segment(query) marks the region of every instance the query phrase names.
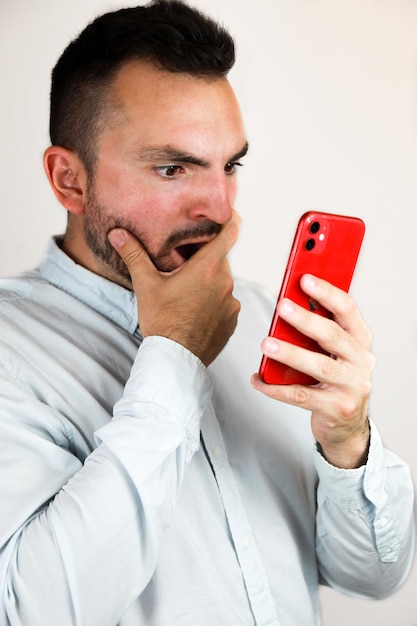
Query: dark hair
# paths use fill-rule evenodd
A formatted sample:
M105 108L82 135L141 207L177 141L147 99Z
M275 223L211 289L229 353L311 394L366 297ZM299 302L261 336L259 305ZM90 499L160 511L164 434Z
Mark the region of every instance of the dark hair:
M108 93L117 72L124 63L135 58L148 60L161 68L171 72L180 72L213 79L225 77L234 64L235 56L233 39L223 27L197 10L178 0L154 0L148 4L107 13L95 19L66 48L53 69L50 102L50 136L52 144L62 146L75 151L83 162L89 174L93 174L96 157L96 138L104 124L109 123L115 108L109 100Z

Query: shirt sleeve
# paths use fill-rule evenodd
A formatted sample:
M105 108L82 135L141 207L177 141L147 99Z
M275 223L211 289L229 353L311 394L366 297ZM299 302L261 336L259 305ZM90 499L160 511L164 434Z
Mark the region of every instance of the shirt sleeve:
M319 481L318 492L317 533L316 553L323 582L341 591L358 597L379 599L388 595L401 585L411 566L414 552L413 487L409 469L396 455L384 449L375 424L371 423L371 440L367 464L355 470L338 469L329 464L317 450L315 460Z
M83 462L72 454L65 433L52 425L63 421L52 409L6 375L2 375L2 407L0 417L0 452L2 460L2 474L0 478L0 586L2 597L0 604L0 623L15 626L55 626L59 624L73 624L113 626L148 583L154 570L162 534L169 523L185 470L199 444L199 418L210 398L211 388L205 368L197 358L181 346L167 339L152 337L144 340L136 358L122 397L115 405L113 421L96 431L97 447Z

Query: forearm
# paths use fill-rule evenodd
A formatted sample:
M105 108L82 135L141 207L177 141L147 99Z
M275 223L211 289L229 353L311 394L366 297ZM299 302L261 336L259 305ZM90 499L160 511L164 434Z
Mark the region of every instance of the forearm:
M16 626L53 626L61 624L114 626L132 601L141 591L151 577L155 562L158 538L145 512L139 495L135 492L123 470L110 451L103 446L92 454L85 465L56 496L54 500L11 539L8 546L8 563L3 556L2 568L5 572L5 587L3 591L5 617L0 622Z
M210 394L204 368L185 351L164 340L158 343L159 362L149 339L136 361L122 398L115 406L113 420L96 433L98 448L89 455L84 464L60 446L34 438L34 455L23 448L33 438L20 428L15 437L22 435L21 463L33 464L33 472L29 472L30 484L15 483L20 493L9 495L8 519L0 522L3 549L0 566L3 594L0 621L20 626L54 626L59 623L114 626L132 601L141 593L153 574L160 540L171 516L187 465L199 444L199 419ZM49 503L39 506L39 466L49 486L44 487ZM9 482L20 476L16 459L15 468L9 467ZM7 495L7 477L0 481L0 491ZM54 469L62 475L62 483L57 489ZM188 386L192 381L197 393L190 393ZM14 525L15 531L7 537L8 528ZM73 478L64 480L69 472ZM16 439L14 448L19 449Z
M408 468L395 455L383 450L377 430L372 426L372 437L367 466L354 470L343 470L325 467L326 461L317 458L318 471L322 476L318 492L317 537L317 555L321 573L325 581L332 586L346 592L365 597L379 598L387 595L396 589L404 579L411 565L414 547L413 488Z
M366 464L369 452L370 436L370 432L369 419L364 419L361 427L347 439L341 442L325 443L324 442L318 443L318 448L325 459L333 466L343 469L356 469Z

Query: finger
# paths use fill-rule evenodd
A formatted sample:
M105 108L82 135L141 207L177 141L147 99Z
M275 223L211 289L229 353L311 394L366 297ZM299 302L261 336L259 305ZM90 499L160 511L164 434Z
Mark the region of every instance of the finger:
M266 357L284 364L291 368L306 374L318 381L328 384L338 384L344 386L348 385L351 377L350 367L346 367L345 362L334 359L328 355L303 348L290 343L267 337L262 343L262 352Z
M375 358L367 345L363 345L352 335L345 330L335 321L320 316L296 305L292 302L284 299L280 304L278 309L281 317L299 331L315 340L332 357L316 352L297 347L287 343L275 341L271 346L275 351L275 356L267 354L272 358L281 361L297 370L304 372L325 383L342 385L349 384L349 379L357 373L364 374L368 379L375 366ZM268 339L268 347L270 343Z
M363 421L363 416L366 412L367 399L370 389L370 382L366 386L365 395L353 394L349 388L337 387L328 387L320 385L315 386L297 385L271 385L263 382L258 374L253 374L250 380L252 386L272 399L305 409L316 415L324 416L328 423L337 426L344 426L350 423L352 419Z
M359 342L335 321L309 311L302 307L287 299L282 299L278 306L278 312L280 317L304 335L311 338L319 344L323 350L345 361L352 361L360 348Z
M316 411L323 408L323 398L322 400L323 391L317 387L294 384L292 385L273 385L263 382L258 373L252 375L250 381L252 386L257 390L263 393L272 399L276 400L311 411Z
M116 228L109 231L108 236L109 241L119 254L123 260L127 267L133 282L141 277L142 278L150 273L158 274L147 252L139 240L134 237L130 232L122 228Z
M359 343L368 348L370 347L372 340L371 334L367 326L354 301L349 294L325 281L309 274L305 274L301 280L301 286L305 293L318 301L321 305L332 313L336 322L356 339Z
M226 257L228 253L235 243L238 238L239 234L241 219L238 213L233 209L231 220L223 225L218 235L211 241L204 246L194 255L189 259L188 264L194 264L199 263L205 259L209 260L212 258L222 258Z

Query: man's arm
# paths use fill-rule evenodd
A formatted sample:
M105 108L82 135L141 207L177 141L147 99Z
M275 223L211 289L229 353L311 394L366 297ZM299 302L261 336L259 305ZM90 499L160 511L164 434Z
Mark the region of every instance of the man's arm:
M371 335L351 297L341 290L320 279L305 274L302 280L302 287L307 294L319 301L321 305L333 313L333 319L324 318L302 308L291 301L285 300L280 303L280 314L283 319L306 335L313 338L327 351L328 355L310 351L270 337L263 342L263 350L265 355L311 375L322 382L317 386L287 385L276 386L263 384L258 375L253 377L252 382L255 387L270 397L311 411L311 424L313 433L326 459L335 466L346 469L359 467L366 459L369 440L368 401L371 388L371 375L376 361L370 351Z
M221 232L178 269L168 273L157 271L142 245L132 234L123 229L115 229L109 233L109 240L119 253L129 270L132 286L137 298L139 326L143 337L155 335L166 337L182 345L195 355L207 366L214 360L230 338L236 327L240 304L233 296L233 281L227 255L238 237L240 218L234 210L231 220L223 226Z
M97 448L84 459L76 455L64 418L43 400L37 398L24 381L16 379L4 370L1 375L2 400L0 404L0 455L2 459L2 473L0 477L0 501L4 509L0 517L0 622L14 626L54 626L61 623L94 624L113 626L146 586L154 573L160 541L171 517L187 466L199 445L200 420L210 398L211 388L204 365L209 364L224 346L236 326L239 303L232 295L233 285L226 254L238 235L236 216L214 240L206 245L179 270L169 275L157 272L139 243L127 233L120 251L132 273L132 282L137 291L141 329L145 337L134 363L122 397L116 404L111 422L96 432Z
M319 452L316 456L316 466L319 476L316 550L320 571L324 582L337 589L364 598L381 599L396 590L404 580L410 570L414 552L413 487L408 467L394 454L384 449L376 426L371 422L371 441L366 465L354 470L339 469L327 463Z
M84 459L78 457L74 449L82 444L71 439L72 432L62 417L4 371L0 371L2 397L0 411L0 455L1 459L0 492L0 623L12 626L51 626L74 623L88 625L114 626L147 585L154 572L160 542L171 516L186 469L199 444L199 416L209 401L211 390L205 369L196 358L177 344L162 338L150 338L144 341L137 355L122 398L115 406L113 420L96 432L97 448Z
M374 358L370 351L371 335L351 297L344 292L317 278L306 275L302 280L302 287L308 295L314 298L333 313L333 320L325 319L288 301L281 302L280 313L284 319L305 334L313 338L328 352L329 356L309 351L269 337L263 343L264 354L309 374L321 382L315 386L290 385L277 386L264 384L256 374L252 378L253 386L270 397L311 411L311 427L319 449L316 461L319 477L317 527L318 535L317 551L319 566L328 583L343 590L378 597L386 595L402 582L409 569L414 548L413 489L408 469L401 461L383 449L375 427L371 439L368 414L368 401L371 388L371 374L374 367Z

